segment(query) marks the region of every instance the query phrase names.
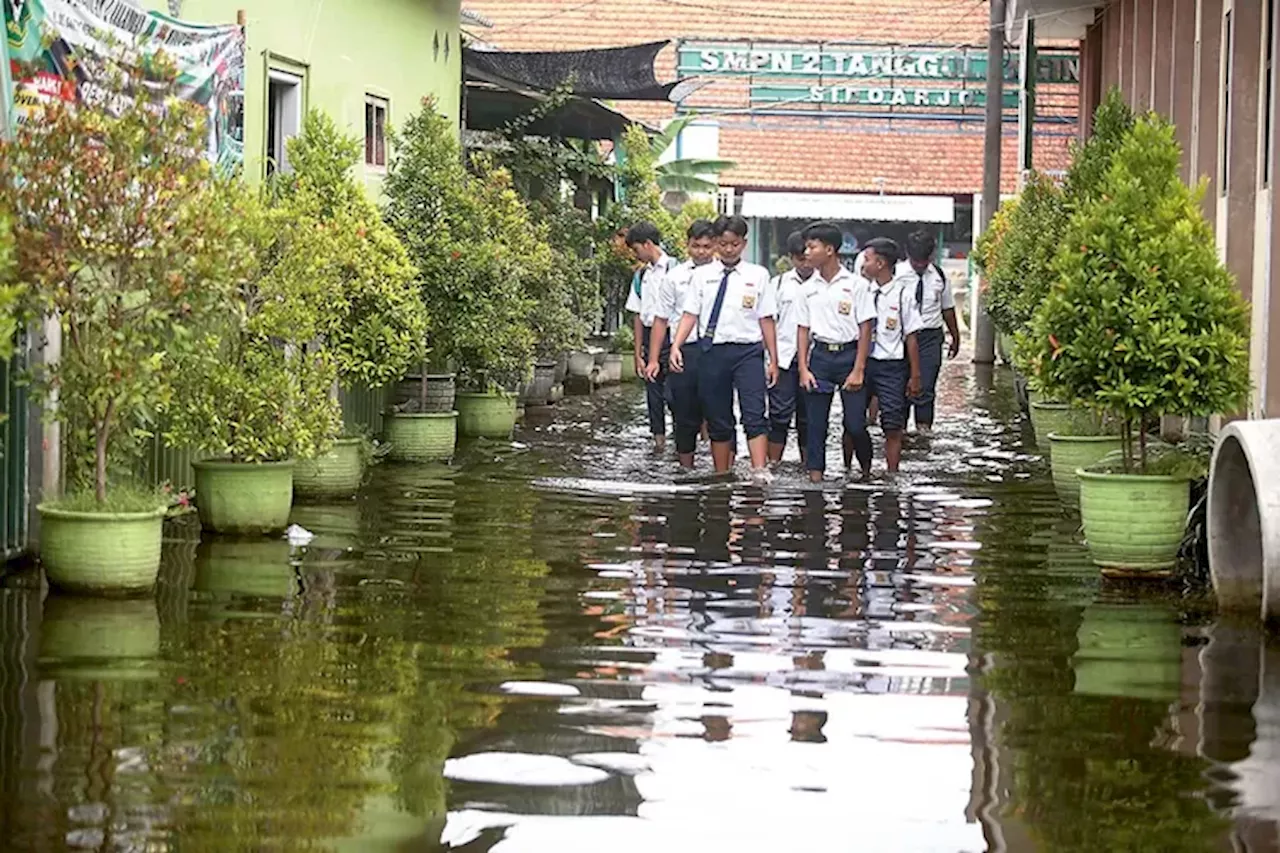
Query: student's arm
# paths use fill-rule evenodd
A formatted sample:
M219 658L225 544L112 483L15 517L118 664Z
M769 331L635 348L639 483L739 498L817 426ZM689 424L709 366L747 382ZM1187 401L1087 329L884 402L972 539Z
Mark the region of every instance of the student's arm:
M668 332L669 324L665 316L656 317L650 333L649 348L649 358L642 375L649 381L655 380L660 372L659 358L662 348L663 341Z
M633 320L634 330L634 356L637 372L643 375L645 368L645 363L642 355L645 331L640 314L636 313Z
M960 345L960 336L954 298L949 281L941 270L935 266L940 276L942 276L943 286L941 301L944 322L950 334L950 343L948 353L948 358L955 358L959 351Z
M810 390L816 390L817 383L809 368L810 330L807 325L799 325L797 332L797 355L799 367L798 377L801 387Z
M958 355L960 347L960 335L955 307L943 310L943 319L950 335L950 342L948 350L948 358L954 358Z
M673 372L682 373L684 368L681 349L684 344L698 322L698 316L686 311L683 315L670 351L670 366Z
M776 322L773 316L761 318L759 322L767 351L769 355L769 360L766 370L767 387L771 388L776 385L778 376L778 355Z
M854 367L846 383L846 387L854 391L861 389L865 383L865 371L871 348L871 343L874 321L869 319L864 321L860 324L858 345L856 354Z
M920 393L921 381L917 335L914 331L906 337L905 343L909 365L910 374L907 387L907 396L911 398L917 397Z

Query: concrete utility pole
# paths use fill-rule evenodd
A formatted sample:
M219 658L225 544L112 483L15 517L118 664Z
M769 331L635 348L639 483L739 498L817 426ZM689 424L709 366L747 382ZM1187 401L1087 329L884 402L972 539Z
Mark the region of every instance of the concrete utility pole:
M1001 168L1003 125L1003 63L1006 4L1005 0L990 0L990 6L987 59L984 170L981 221L983 232L988 228L1000 201ZM974 362L991 365L995 360L995 332L986 309L986 299L979 290L976 315L974 319Z

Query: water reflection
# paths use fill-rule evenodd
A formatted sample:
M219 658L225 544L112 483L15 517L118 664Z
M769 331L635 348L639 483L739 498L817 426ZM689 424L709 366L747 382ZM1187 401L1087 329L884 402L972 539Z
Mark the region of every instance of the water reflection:
M643 399L635 388L564 401L554 419L527 426L515 443L479 442L463 447L453 466L381 466L358 501L297 506L292 521L314 535L308 543L202 538L192 522L169 526L163 575L154 600L103 602L48 597L35 578L17 575L0 592L0 834L10 849L599 851L832 849L832 844L862 850L1273 850L1280 810L1280 655L1250 628L1207 622L1174 591L1103 585L1079 543L1078 520L1062 514L1040 457L1024 443L1007 372L970 373L950 364L939 432L909 445L902 478L868 485L808 487L794 463L767 489L702 476L677 480L673 460L645 453Z

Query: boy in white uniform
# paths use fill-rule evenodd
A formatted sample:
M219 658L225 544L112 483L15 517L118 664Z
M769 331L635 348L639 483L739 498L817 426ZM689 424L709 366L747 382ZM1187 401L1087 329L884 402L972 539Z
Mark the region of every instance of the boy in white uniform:
M787 247L793 268L774 279L777 306L778 378L768 395L770 427L768 446L768 459L774 463L781 462L793 416L802 462L806 454L806 421L804 403L799 381L799 364L797 360L798 330L797 316L803 297L815 271L806 258L804 237L801 232L795 232L788 236Z
M632 288L625 309L634 313L634 352L637 374L646 377L646 399L649 424L656 451L665 449L667 396L666 389L666 371L660 371L653 379L647 376L646 369L649 359L650 332L658 313L658 298L663 279L676 264L662 248L660 232L652 222L640 221L627 231L626 243L640 261L646 264L640 274L639 290ZM664 347L659 356L659 364L666 364L668 351L663 340Z
M936 387L943 359L944 323L951 339L947 358L954 358L959 352L960 340L954 298L946 276L934 261L936 241L930 233L922 230L911 234L906 241L907 260L898 265L897 274L915 278L914 300L921 317L922 328L917 334L921 371L921 387L919 395L909 400L917 429L926 433L931 431L934 421Z
M764 267L741 260L749 227L741 216L719 218L714 225L719 241L720 263L696 272L684 306L684 314L671 349L670 364L674 373L685 370L682 348L696 327L699 335L699 389L704 412L708 424L715 471L727 472L732 465L735 430L733 399L735 389L754 474L758 479L767 480L767 445L769 426L766 410L767 389L775 384L778 361L775 318L776 308L770 274Z
M824 473L830 409L834 394L839 390L842 400L844 431L856 452L864 477L870 472L872 451L865 423L867 404L865 374L871 347L871 334L876 314L870 290L865 281L845 268L840 261L841 232L834 224L818 223L805 230L804 237L810 262L817 268L810 285L803 290L798 313L798 346L801 382L805 390L805 404L808 414L806 467L813 482L820 482Z
M895 242L886 238L876 238L868 243L861 273L872 283L872 296L877 315L872 348L866 373L868 391L878 399L881 425L884 431L886 464L890 473L898 471L901 457L902 435L906 420L907 398L919 395L921 381L917 334L921 327L920 315L914 300L915 276L896 276L900 250Z
M648 350L648 359L643 376L650 381L659 376L669 355L669 344L673 341L683 315L683 308L696 272L712 270L717 263L715 258L716 242L712 222L699 219L690 224L687 234L690 260L677 266L664 278L658 294L658 312L654 319ZM703 424L702 408L699 397L698 368L699 347L690 347L685 353L685 370L667 375L666 382L675 425L676 450L682 467L692 470L698 434ZM696 343L697 333L694 329L688 339Z

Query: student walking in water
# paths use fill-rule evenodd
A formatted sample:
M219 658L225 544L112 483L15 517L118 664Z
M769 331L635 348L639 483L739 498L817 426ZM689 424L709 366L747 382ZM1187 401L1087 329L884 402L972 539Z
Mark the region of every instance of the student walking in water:
M721 263L705 267L696 272L683 307L685 311L671 349L670 364L674 373L685 370L683 347L696 328L698 334L700 395L710 434L713 461L717 472L728 472L733 462L733 442L736 426L733 406L735 390L755 478L767 481L767 447L769 424L766 412L767 389L775 384L778 362L775 316L776 308L769 273L764 267L741 260L749 227L743 218L735 216L718 218L715 226Z
M781 461L793 419L802 461L806 453L806 420L799 378L799 363L797 359L798 335L798 318L802 302L811 282L814 271L806 256L804 237L801 232L794 232L788 237L787 248L793 269L775 278L773 283L778 314L776 322L779 359L776 384L770 389L768 397L770 428L768 446L769 462L776 463Z
M920 364L921 384L919 395L909 399L917 430L928 433L934 424L936 388L943 359L944 325L950 336L949 359L958 355L960 340L954 297L945 275L934 260L936 241L928 231L917 231L909 236L906 242L906 260L898 265L897 274L915 279L914 300L921 322L921 330L917 333Z
M683 316L683 309L696 275L701 272L714 275L716 246L714 227L708 220L695 220L687 231L689 260L677 266L663 280L658 293L657 313L653 321L644 375L650 382L665 370L670 344L674 339ZM698 436L704 422L703 411L699 395L699 346L690 346L684 352L684 371L670 373L666 380L675 426L676 450L682 467L692 470ZM697 332L694 328L686 342L697 343Z
M804 233L808 260L816 270L809 286L805 288L797 311L799 380L805 391L804 405L808 415L806 465L811 481L821 482L825 469L830 410L836 391L841 395L844 434L850 438L864 477L870 472L872 449L865 422L867 406L866 370L871 346L871 336L876 313L868 285L840 263L841 232L833 225L821 223L810 226Z
M656 451L665 449L667 395L665 386L666 372L661 370L652 378L648 377L646 369L649 358L650 332L658 313L659 292L664 279L676 264L661 247L661 234L653 223L641 220L627 231L626 243L638 259L645 264L640 274L639 287L632 289L625 309L634 313L634 354L637 373L646 378L646 397L649 425ZM659 339L664 346L659 355L659 365L666 364L668 351L663 340Z
M863 276L871 282L871 291L876 313L872 347L866 374L867 388L879 401L880 422L885 435L885 455L888 471L892 473L899 470L902 446L902 437L907 415L907 398L919 395L921 382L917 335L921 327L921 318L914 299L916 282L914 276L896 275L900 249L893 240L877 238L869 242L863 265Z

